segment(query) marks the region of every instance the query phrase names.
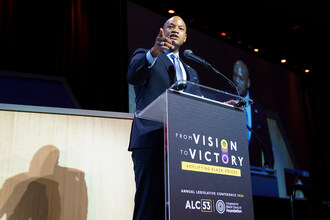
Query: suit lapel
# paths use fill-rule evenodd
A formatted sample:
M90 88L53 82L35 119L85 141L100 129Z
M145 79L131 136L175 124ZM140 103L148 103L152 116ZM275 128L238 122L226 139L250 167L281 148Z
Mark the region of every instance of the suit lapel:
M180 59L181 63L182 63L186 73L187 77L187 81L190 81L191 78L190 67L182 61L181 57Z
M187 81L196 82L194 83L199 83L199 81L196 73L195 70L185 63L180 59L185 69L187 77Z

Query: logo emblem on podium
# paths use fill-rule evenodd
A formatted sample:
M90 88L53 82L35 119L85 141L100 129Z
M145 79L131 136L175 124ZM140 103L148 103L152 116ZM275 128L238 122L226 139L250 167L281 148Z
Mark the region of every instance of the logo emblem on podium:
M218 200L216 203L215 207L216 209L219 214L223 214L224 213L226 208L225 204L222 200Z

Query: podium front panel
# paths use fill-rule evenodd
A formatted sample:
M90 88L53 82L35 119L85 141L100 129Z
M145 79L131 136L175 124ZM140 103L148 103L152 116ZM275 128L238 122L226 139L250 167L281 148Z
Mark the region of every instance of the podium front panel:
M196 220L203 219L254 219L252 199L252 196L245 117L245 112L240 110L228 107L218 104L167 91L166 110L166 124L167 142L166 155L167 211L167 219L173 220L190 219Z

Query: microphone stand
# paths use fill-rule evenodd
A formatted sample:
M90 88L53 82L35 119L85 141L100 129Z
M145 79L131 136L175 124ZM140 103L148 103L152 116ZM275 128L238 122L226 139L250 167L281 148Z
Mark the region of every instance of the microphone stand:
M242 107L246 105L246 101L243 100L240 95L235 84L232 81L219 71L210 64L206 62L204 63L203 63L206 67L212 70L219 75L224 78L231 87L234 88L234 89L236 93L239 98L239 102L236 105L236 107Z
M242 107L246 105L246 101L243 100L239 93L235 84L228 78L215 68L209 63L202 58L199 57L193 54L194 53L190 50L188 49L184 51L184 56L190 59L194 60L194 61L202 64L216 73L226 80L229 85L235 90L238 97L239 97L239 102L234 106L237 107Z

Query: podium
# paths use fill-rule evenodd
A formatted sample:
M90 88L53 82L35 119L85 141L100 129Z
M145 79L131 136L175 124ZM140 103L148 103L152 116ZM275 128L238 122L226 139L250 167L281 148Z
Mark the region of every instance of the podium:
M221 219L254 219L247 135L246 120L244 107L237 108L225 102L231 100L242 100L242 98L229 93L186 81L179 81L172 86L143 110L137 113L138 117L149 120L163 122L165 135L164 145L165 179L166 219L173 220L190 219L194 220ZM246 107L253 101L245 99Z

